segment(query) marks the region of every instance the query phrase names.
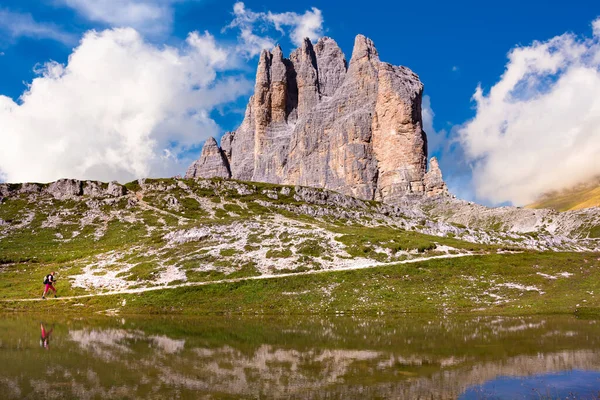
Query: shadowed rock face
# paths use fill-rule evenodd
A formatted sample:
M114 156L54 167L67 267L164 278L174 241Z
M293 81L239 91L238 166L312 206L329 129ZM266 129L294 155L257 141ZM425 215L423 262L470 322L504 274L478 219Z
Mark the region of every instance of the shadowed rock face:
M425 179L427 168L427 137L422 129L421 104L423 86L417 75L405 67L397 67L380 61L378 53L372 41L360 34L356 39L349 65L336 42L330 38L322 38L314 45L307 39L286 60L279 46L271 51L263 51L259 59L254 95L250 98L242 124L238 129L223 136L220 150L213 139L207 141L201 157L189 168L187 177L228 177L240 180L307 186L330 189L366 200L380 200L392 204L409 195L428 196L448 195L436 162L435 182L427 185ZM228 166L228 176L223 166Z
M194 162L188 169L186 173L186 177L191 178L210 178L215 177L230 178L231 176L227 160L222 150L218 146L214 138L211 137L205 142L200 159Z

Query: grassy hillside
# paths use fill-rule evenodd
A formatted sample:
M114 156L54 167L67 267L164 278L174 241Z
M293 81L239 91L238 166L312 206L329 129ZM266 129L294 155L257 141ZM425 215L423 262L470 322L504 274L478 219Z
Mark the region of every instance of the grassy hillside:
M423 312L428 313L468 313L502 315L515 315L553 313L600 313L600 258L598 254L586 253L522 253L518 254L495 254L376 267L358 270L342 271L225 283L151 291L140 294L121 294L66 300L50 300L43 302L1 302L0 307L5 311L27 311L71 313L76 314L98 312L130 314L304 314L386 314Z
M577 210L592 207L600 207L600 182L595 181L594 183L580 186L567 190L551 193L543 196L541 199L534 203L527 206L527 208L551 208L560 211Z
M437 236L424 233L426 221L402 215L391 216L380 213L380 204L336 197L331 201L317 200L314 205L301 200L292 188L214 180L203 181L164 179L128 183L128 194L121 196L74 196L58 198L43 192L13 194L0 201L0 264L1 268L0 299L39 297L41 278L50 271L58 271L62 295L77 295L93 292L216 280L268 274L299 272L357 265L387 263L414 258L461 252L490 252L505 246L473 243L461 240L458 228L450 227L454 233ZM313 190L308 195L324 195L323 191Z
M454 311L513 313L518 312L574 312L577 304L597 307L592 294L600 289L592 282L600 282L593 269L582 273L584 266L597 267L597 255L589 253L542 253L530 251L556 242L559 249L569 250L578 242L555 240L548 232L520 233L499 230L474 229L459 224L442 222L421 212L418 201L397 207L356 199L323 190L221 180L149 179L126 184L127 191L116 195L52 192L47 185L12 185L0 198L0 308L6 310L104 311L113 309L126 313L193 313L262 312L288 313ZM7 300L40 298L44 274L57 270L61 297L153 289L147 292L45 302L12 302ZM409 264L401 262L457 255L468 257ZM259 281L247 278L270 277ZM199 286L207 282L228 281Z

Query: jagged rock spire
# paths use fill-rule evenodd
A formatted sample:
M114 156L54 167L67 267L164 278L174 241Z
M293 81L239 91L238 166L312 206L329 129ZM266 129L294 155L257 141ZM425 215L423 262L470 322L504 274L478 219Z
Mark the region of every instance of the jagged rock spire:
M430 161L429 170L426 174L424 178L425 190L427 197L442 196L448 196L449 194L446 184L443 179L442 173L437 159L436 157L432 157Z
M317 63L318 79L320 95L328 97L333 95L337 89L341 86L344 80L347 68L347 63L344 55L335 41L328 37L322 37L314 47Z
M320 97L318 77L316 56L313 45L309 39L305 38L300 48L296 49L290 56L290 60L296 74L296 80L298 96L298 102L297 109L299 118L305 115L311 109L318 104Z
M355 40L351 59L350 64L358 62L362 59L367 58L365 59L372 60L379 61L379 55L377 50L372 40L360 34L356 36Z
M205 177L230 175L236 179L327 188L363 199L375 199L394 204L407 195L438 195L446 190L436 161L432 161L431 171L427 173L427 138L422 129L421 102L423 87L418 76L409 69L381 62L374 42L362 35L357 35L349 64L334 39L323 37L314 46L308 38L287 59L279 46L261 53L257 69L255 91L248 104L243 123L236 131L226 134L221 141L221 150L216 145L216 141L207 141L201 157L188 171L188 175Z
M227 160L222 151L218 146L216 140L211 136L205 143L200 158L189 167L185 175L186 178L210 178L215 177L230 178L231 176L228 165Z

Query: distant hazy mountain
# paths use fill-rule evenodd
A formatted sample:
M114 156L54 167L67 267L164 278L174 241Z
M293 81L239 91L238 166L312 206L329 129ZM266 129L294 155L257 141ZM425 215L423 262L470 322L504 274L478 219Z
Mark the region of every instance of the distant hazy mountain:
M600 206L600 177L598 177L590 182L578 185L572 188L560 191L551 192L544 195L536 202L527 206L527 208L551 208L559 211L576 210L592 207L596 207Z

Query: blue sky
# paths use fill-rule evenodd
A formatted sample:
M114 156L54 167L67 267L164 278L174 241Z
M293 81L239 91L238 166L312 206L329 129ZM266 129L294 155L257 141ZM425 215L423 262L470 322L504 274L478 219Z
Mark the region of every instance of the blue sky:
M596 1L508 1L498 2L464 1L382 2L368 3L352 1L289 1L244 1L245 11L280 15L291 12L299 18L307 12L319 11L323 21L315 33L333 37L349 59L355 35L362 33L374 40L383 61L408 66L421 77L434 114L433 127L438 138L432 155L440 156L443 172L451 187L459 196L489 204L524 203L541 190L554 188L540 171L529 171L520 178L522 184L502 183L495 187L488 187L491 180L499 180L502 162L491 165L493 160L502 158L504 154L493 154L474 137L475 124L463 128L470 120L495 114L471 99L479 84L487 103L505 113L501 125L515 121L515 128L522 126L521 115L506 109L507 105L494 102L488 90L501 81L505 70L514 66L507 58L507 54L518 47L551 54L556 50L536 47L534 41L545 43L555 37L572 34L576 43L584 43L589 54L576 60L569 59L567 50L558 71L533 71L551 82L539 92L555 90L553 84L583 64L597 73L599 61L587 62L596 51L597 37L593 35L592 24L600 14L600 4ZM203 110L194 110L193 114L209 113L203 122L212 135L217 135L234 128L240 123L254 73L256 58L249 54L241 55L240 28L222 29L233 21L234 1L198 0L128 0L118 1L98 0L94 10L83 0L3 0L0 6L0 93L16 102L34 79L44 73L44 64L51 60L64 65L86 31L94 29L100 32L113 27L130 26L140 32L143 41L158 50L168 46L178 49L185 47L189 32L208 33L219 48L234 49L228 59L229 67L224 67L217 61L206 63L216 75L215 80L205 85L219 91L219 83L228 78L236 79L237 85L224 99L215 100ZM287 54L295 47L292 41L295 25L285 26L278 32L273 25L253 25L254 34L279 42ZM128 172L127 177L146 171L152 174L186 168L181 158L179 167L172 166L165 170L155 166ZM181 154L199 149L191 136L173 139L181 144ZM503 194L523 191L527 182L536 182L534 191L526 196ZM125 161L119 159L109 170L118 175ZM0 162L0 169L8 180L20 175L6 172L9 168ZM132 6L133 16L119 10L115 3ZM482 123L487 131L498 124L488 118ZM563 148L551 148L547 152L563 158ZM543 65L543 55L537 52L533 62ZM63 173L77 164L77 160L56 173ZM0 126L0 140L10 132ZM528 80L532 71L523 71L522 79ZM473 178L472 167L484 171ZM539 136L545 132L533 133L531 141ZM515 133L520 138L524 133L518 129ZM463 140L449 146L459 136ZM560 184L572 183L565 177ZM517 159L530 159L525 153ZM538 113L532 108L530 119ZM512 145L502 144L509 152ZM525 101L540 97L534 94ZM54 98L54 92L43 98ZM36 118L35 114L27 114L29 118Z
M466 390L459 398L461 400L482 399L480 398L500 399L504 398L525 399L541 398L550 393L555 398L563 398L567 399L572 398L591 396L596 392L600 381L600 375L597 371L575 370L555 373L551 373L528 376L501 376L488 381L483 384L472 387Z

